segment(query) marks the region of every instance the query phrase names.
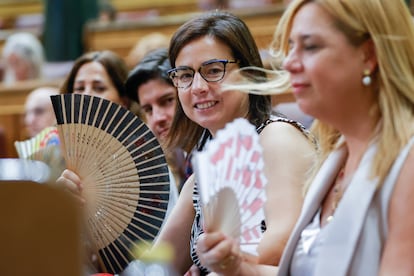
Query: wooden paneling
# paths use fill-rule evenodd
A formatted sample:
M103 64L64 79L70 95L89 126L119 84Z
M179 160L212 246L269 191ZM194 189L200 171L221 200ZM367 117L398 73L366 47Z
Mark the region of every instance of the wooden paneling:
M6 152L6 157L12 158L17 157L17 154L14 147L14 141L20 141L28 138L24 125L23 119L24 109L24 105L27 95L33 90L38 87L45 86L59 86L62 82L62 80L54 80L50 81L38 80L36 81L27 81L18 83L14 85L6 85L0 84L0 126L4 129L4 133L6 138L5 144Z
M8 19L10 18L15 19L17 16L26 14L41 13L43 12L43 1L39 0L27 0L25 1L8 1L4 3L0 3L0 17L4 19Z
M113 0L111 2L116 9L121 12L126 11L135 11L150 10L155 9L159 11L159 13L165 15L175 13L180 13L197 10L197 0L138 0L140 1L134 0Z
M118 12L132 12L157 9L160 15L161 14L184 13L182 12L194 11L198 9L197 0L125 0L112 0L111 2ZM44 1L40 0L22 0L20 1L0 1L0 17L4 20L14 21L18 16L28 14L42 14L44 10Z
M103 24L98 22L90 22L85 29L85 42L88 50L103 50L108 49L113 51L125 58L128 53L140 38L152 32L160 32L169 36L173 34L177 28L192 17L200 13L185 13L180 15L160 16L156 18L145 19L125 22L115 22L107 24ZM259 47L266 50L272 39L278 20L284 9L282 4L276 4L271 6L261 8L245 10L238 10L230 11L242 18L249 27Z
M0 113L0 125L4 130L5 140L2 146L5 150L5 157L12 158L17 156L14 146L14 141L19 140L23 140L23 133L21 133L20 129L24 128L22 121L22 113L14 113L10 114L4 113Z

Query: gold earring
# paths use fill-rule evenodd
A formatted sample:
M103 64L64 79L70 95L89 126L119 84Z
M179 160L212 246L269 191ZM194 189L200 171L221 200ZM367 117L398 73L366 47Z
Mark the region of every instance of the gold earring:
M371 85L372 81L372 78L371 78L369 69L365 69L363 73L362 84L367 87Z

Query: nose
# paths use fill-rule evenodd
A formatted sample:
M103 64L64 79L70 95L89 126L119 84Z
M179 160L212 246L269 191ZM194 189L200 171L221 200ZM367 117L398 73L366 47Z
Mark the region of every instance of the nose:
M35 117L33 113L34 112L27 112L24 117L24 122L26 126L28 126L32 124L33 124L34 120L34 116Z
M201 93L207 91L208 87L208 85L207 81L203 78L199 72L196 72L194 75L192 83L190 87L192 92L195 93Z
M153 121L156 122L165 121L167 117L166 114L162 108L157 107L153 107Z
M93 95L93 91L92 86L88 85L85 85L84 90L82 94L89 95Z
M288 54L284 60L282 65L284 69L290 72L291 73L295 73L300 71L303 70L303 66L301 61L297 53L293 50L291 50Z

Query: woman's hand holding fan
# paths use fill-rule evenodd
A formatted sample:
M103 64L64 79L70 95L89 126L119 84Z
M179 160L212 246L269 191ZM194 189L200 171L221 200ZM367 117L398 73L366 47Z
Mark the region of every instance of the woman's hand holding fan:
M205 226L206 231L219 231L240 241L241 250L257 256L256 248L261 238L261 223L264 218L263 206L266 199L265 194L266 179L263 173L262 149L260 145L258 135L254 126L244 119L236 119L217 133L216 137L207 144L205 150L194 155L194 166L199 187Z

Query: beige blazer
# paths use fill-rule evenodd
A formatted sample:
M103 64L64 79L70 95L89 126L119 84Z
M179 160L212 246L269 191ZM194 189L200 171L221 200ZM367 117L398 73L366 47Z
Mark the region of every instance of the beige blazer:
M369 179L372 161L376 151L376 144L370 146L364 155L359 166L342 198L335 212L335 217L331 222L325 233L324 244L320 250L320 254L315 265L315 275L321 276L330 275L377 275L382 251L387 235L387 217L388 203L391 196L396 179L414 141L413 137L398 156L390 172L377 193L378 179ZM280 262L278 275L289 275L291 260L302 231L311 221L320 207L323 200L346 157L346 150L344 146L330 154L315 178L305 198L301 214L288 241Z

